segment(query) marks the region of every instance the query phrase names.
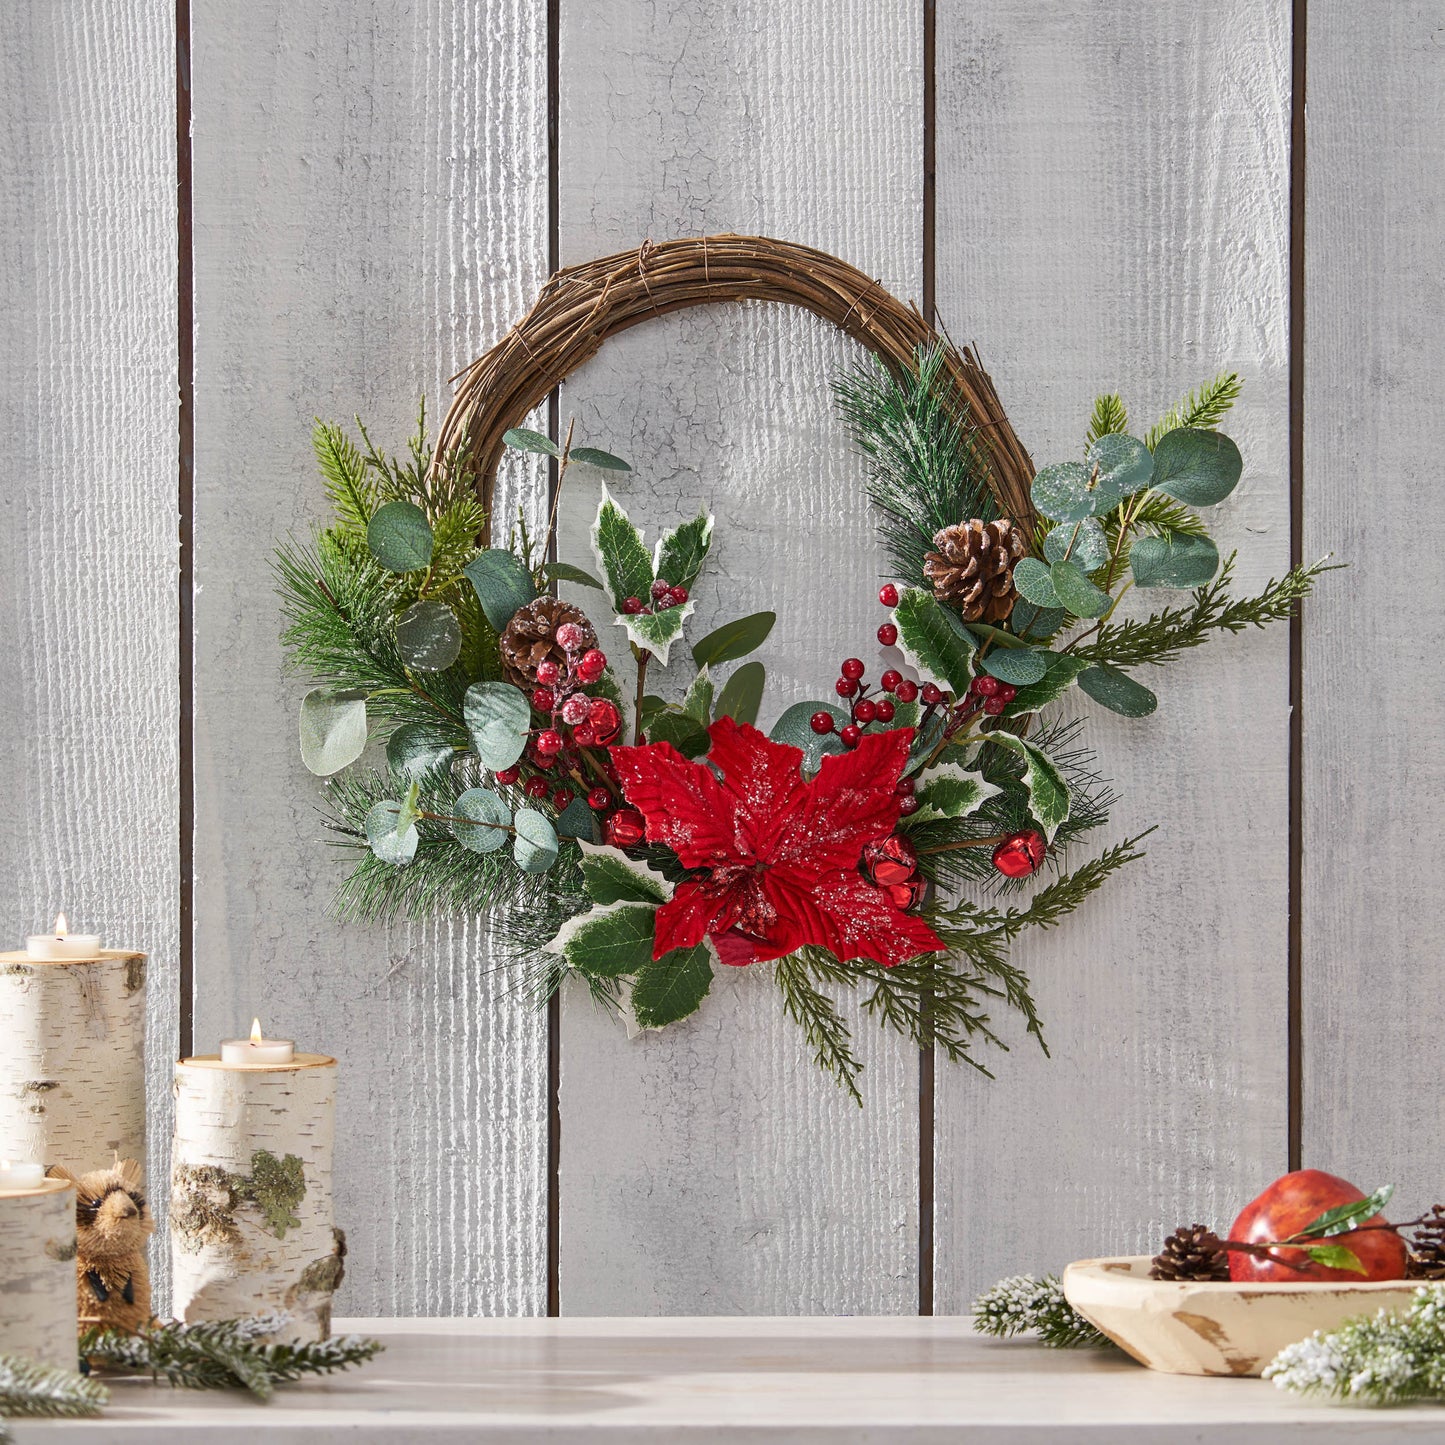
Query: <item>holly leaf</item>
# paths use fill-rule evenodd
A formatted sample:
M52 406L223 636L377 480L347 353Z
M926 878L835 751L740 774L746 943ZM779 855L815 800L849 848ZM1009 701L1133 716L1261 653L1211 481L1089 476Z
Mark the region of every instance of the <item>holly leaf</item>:
M1149 689L1110 664L1097 664L1079 673L1078 682L1081 689L1102 706L1124 717L1142 717L1152 714L1157 708L1157 696Z
M1177 428L1161 438L1154 450L1154 488L1192 507L1216 505L1232 492L1241 478L1243 463L1238 447L1230 438L1219 432L1192 428Z
M1134 541L1130 550L1130 565L1136 585L1142 588L1191 589L1207 585L1217 573L1220 559L1215 543L1207 537L1174 533L1168 536L1145 536Z
M636 862L619 849L584 842L580 843L582 880L588 895L597 906L626 901L659 904L672 898L673 888L664 876L643 863Z
M414 858L419 842L419 833L414 821L409 821L402 827L403 807L396 801L384 800L373 805L367 815L364 826L368 844L373 853L381 862L400 867L409 864Z
M1049 842L1060 824L1068 818L1071 804L1068 788L1056 766L1041 749L1026 740L1006 732L997 731L987 734L987 741L1012 751L1025 761L1025 784L1029 794L1030 810Z
M1340 1245L1308 1247L1305 1252L1312 1261L1326 1267L1348 1271L1367 1277L1368 1272L1356 1253L1350 1248Z
M716 717L729 716L741 723L756 724L765 685L765 670L762 662L750 661L735 669L717 696L715 707Z
M299 738L302 761L309 771L318 776L328 776L342 769L360 757L366 746L368 735L366 704L367 693L363 690L322 687L308 692L302 701L299 718Z
M560 457L560 450L550 438L539 432L526 428L518 427L509 429L503 435L504 444L525 452Z
M977 647L974 640L935 599L932 594L917 588L907 588L892 614L898 630L898 645L908 663L925 678L961 697L966 693L972 679L971 662Z
M403 612L396 625L396 640L398 651L404 664L415 671L440 672L451 666L460 654L462 642L461 628L451 608L444 603L431 599L424 599L416 602Z
M1059 601L1067 611L1078 617L1087 618L1099 617L1109 608L1111 601L1109 594L1091 582L1082 569L1071 561L1060 561L1052 565L1051 579Z
M397 728L388 741L386 751L388 766L393 773L411 779L418 779L447 765L458 752L452 737L440 727L425 723L406 723Z
M490 548L479 552L463 569L475 590L488 621L494 631L500 633L518 611L536 598L538 594L530 572L518 557L508 549Z
M622 627L633 644L654 654L664 668L668 665L671 644L681 636L685 620L694 612L694 603L690 600L684 604L668 607L654 613L618 614L615 620Z
M613 471L625 472L632 471L629 463L614 455L600 449L585 447L574 447L568 453L569 461Z
M714 693L714 686L707 669L703 667L690 685L681 705L683 713L706 727L711 721L711 712Z
M595 907L568 920L546 947L547 951L560 954L571 967L594 977L618 977L637 974L651 961L654 944L656 906L650 903L616 902Z
M552 823L541 813L533 809L523 808L514 816L513 857L519 868L525 873L536 874L546 872L557 859L559 848L559 841Z
M1107 562L1110 554L1107 538L1101 525L1096 519L1090 517L1074 523L1066 523L1052 529L1045 538L1043 549L1045 558L1051 563L1069 560L1086 573L1095 571Z
M627 598L634 597L647 601L654 576L651 557L644 544L642 534L604 486L601 503L591 531L592 548L617 613L621 614Z
M749 615L724 624L692 644L691 649L695 664L700 668L711 668L743 657L760 647L770 634L776 620L775 612L767 611Z
M1393 1195L1395 1188L1394 1184L1385 1184L1364 1199L1337 1206L1319 1215L1293 1237L1300 1238L1314 1238L1329 1237L1352 1231L1361 1223L1381 1212Z
M566 563L550 562L544 566L544 576L549 583L564 582L600 590L605 590L602 583L591 574L580 568Z
M665 580L672 586L692 587L709 551L714 522L713 515L704 514L664 534L654 548L653 567L654 577Z
M638 972L631 996L632 1009L638 1025L646 1029L659 1029L695 1012L709 991L713 976L710 950L705 943L691 948L672 950L656 960L649 959Z
M463 702L463 713L475 749L484 766L494 771L511 767L522 755L526 745L531 721L530 703L521 690L508 683L492 681L474 684L468 689Z
M367 528L368 547L376 561L388 571L399 574L428 567L433 554L434 538L432 529L422 508L409 501L397 500L383 505L371 518Z
M982 659L981 666L987 674L1016 687L1023 687L1038 683L1048 674L1050 653L1032 649L1008 649L992 651Z
M967 771L952 763L942 763L928 773L925 781L919 781L915 794L919 806L914 813L900 819L900 826L906 829L925 822L969 816L991 797L1001 792L999 787L987 781L981 773Z
M450 810L456 818L467 820L452 823L453 832L459 843L470 851L485 854L505 846L509 840L509 826L512 822L511 810L497 794L485 789L471 789L461 793Z
M697 758L706 753L710 746L710 739L705 727L694 718L675 710L669 709L659 713L646 728L648 742L668 742L687 758Z
M803 753L802 770L806 775L817 772L825 755L842 753L847 750L838 732L851 721L849 714L830 704L819 702L800 702L789 707L775 722L769 735L775 742L800 748ZM826 734L818 734L811 728L811 717L819 711L829 713L834 719L834 730Z

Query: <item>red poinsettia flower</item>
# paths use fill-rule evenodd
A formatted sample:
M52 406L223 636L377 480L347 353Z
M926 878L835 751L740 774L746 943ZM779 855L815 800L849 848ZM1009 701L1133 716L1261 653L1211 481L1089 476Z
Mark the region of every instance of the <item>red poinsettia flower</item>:
M644 815L647 839L670 848L686 868L704 871L683 883L657 912L654 957L713 938L723 962L737 965L781 957L809 944L825 947L841 961L862 957L888 966L945 947L927 923L899 909L888 892L863 876L858 867L865 847L892 834L901 813L895 787L907 761L912 729L866 735L852 752L824 757L818 776L806 782L801 775L802 750L772 741L757 729L725 717L711 725L709 765L687 760L669 743L613 748L611 754L628 801Z

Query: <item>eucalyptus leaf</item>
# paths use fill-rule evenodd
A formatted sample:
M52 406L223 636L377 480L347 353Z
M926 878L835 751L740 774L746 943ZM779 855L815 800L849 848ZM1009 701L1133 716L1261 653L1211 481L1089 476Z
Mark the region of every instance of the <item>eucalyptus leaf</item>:
M1154 488L1192 507L1203 507L1218 504L1234 490L1242 476L1243 461L1237 445L1221 432L1180 427L1162 437L1154 449Z
M1034 683L1018 687L1014 700L1006 708L1005 715L1016 716L1036 711L1061 696L1074 682L1088 664L1071 653L1044 653L1047 670L1044 676Z
M818 770L825 755L843 753L846 748L839 735L840 730L851 721L849 714L830 704L819 702L800 702L789 707L775 722L769 735L773 741L801 749L803 753L802 771L811 775ZM811 717L818 712L827 712L833 716L835 724L833 732L820 735L811 728Z
M1089 517L1077 522L1063 524L1052 529L1046 536L1043 549L1045 556L1051 564L1068 559L1086 573L1096 571L1108 561L1110 553L1107 538L1102 526L1095 518Z
M645 1029L659 1029L695 1012L709 991L713 976L710 950L704 943L691 948L674 949L657 959L648 959L638 972L631 996L631 1006L638 1025Z
M735 669L717 696L715 707L716 717L728 716L740 723L756 724L765 686L765 667L760 661L749 661Z
M1067 819L1071 805L1069 791L1057 767L1042 749L1024 739L1003 731L993 731L986 736L988 742L1016 753L1025 761L1025 784L1029 792L1031 812L1043 831L1046 838L1051 841L1059 825Z
M560 450L550 438L539 432L527 428L517 427L504 431L503 440L504 444L524 452L560 457Z
M714 525L714 517L706 513L664 534L654 548L653 569L656 578L665 580L672 586L692 587L708 554Z
M614 604L615 611L620 615L629 596L647 601L654 578L651 556L643 543L642 534L604 485L601 500L591 533L593 552Z
M1015 564L1013 572L1014 585L1020 596L1028 602L1042 609L1061 609L1061 600L1056 592L1050 566L1034 557L1024 557Z
M397 500L385 504L373 514L367 528L368 547L376 561L385 569L397 574L423 569L431 563L434 546L433 531L422 508L409 501Z
M691 652L697 667L715 667L722 663L738 659L757 649L766 640L774 625L777 615L767 610L726 623L692 644Z
M987 674L1016 687L1022 687L1040 682L1048 673L1050 654L1036 650L1002 650L989 652L982 660L981 666Z
M441 727L425 723L406 723L397 728L388 741L386 751L388 766L393 773L411 779L417 779L446 766L456 756L457 750L453 737Z
M629 463L603 450L586 447L573 447L568 454L569 461L612 471L627 472L632 470Z
M530 705L525 695L517 688L508 683L493 681L473 684L466 693L463 705L464 716L476 751L484 766L494 771L510 768L521 757L525 749L531 722Z
M463 569L475 590L488 621L494 631L500 633L518 611L536 598L538 594L531 575L524 563L510 549L491 548L480 551Z
M971 662L977 647L972 637L930 593L917 588L907 588L892 613L898 630L897 644L908 663L922 675L925 681L931 681L961 697L967 692L972 676Z
M1130 565L1135 584L1142 589L1155 588L1192 589L1207 585L1218 572L1220 559L1216 545L1210 538L1176 534L1167 537L1143 536L1133 542L1130 552Z
M1084 461L1059 463L1041 469L1032 484L1031 497L1038 511L1057 522L1072 523L1109 514L1126 497L1150 485L1155 460L1142 441L1117 433L1097 438L1088 448Z
M1010 623L1017 633L1018 645L1027 645L1026 640L1042 641L1053 637L1065 623L1067 613L1062 607L1042 608L1025 600L1017 600L1010 616Z
M1157 708L1157 697L1152 691L1110 664L1097 664L1086 669L1078 675L1078 684L1085 693L1102 706L1124 717L1142 717L1152 714Z
M558 815L555 821L555 830L559 838L572 838L589 843L593 841L597 833L596 814L583 797L576 795Z
M592 588L600 591L605 590L602 583L590 573L578 567L563 562L548 562L544 568L545 575L549 582L563 582Z
M547 947L547 951L560 954L572 968L594 977L619 977L637 974L651 960L654 945L656 905L650 903L617 902L595 907L588 912L569 919Z
M1083 463L1073 461L1048 465L1038 471L1031 486L1031 501L1040 514L1059 522L1075 522L1094 516L1100 509L1100 499L1096 498L1090 486L1091 469Z
M451 666L460 654L462 642L461 628L451 608L444 603L431 599L423 599L414 603L403 612L396 625L396 640L399 654L407 667L420 672L440 672Z
M341 690L324 687L309 691L302 700L299 719L300 751L304 765L316 776L330 776L360 758L369 737L365 690L351 689Z
M1149 486L1156 470L1155 458L1143 441L1123 433L1113 433L1098 438L1088 448L1085 455L1086 465L1098 469L1097 490L1117 502Z
M465 791L456 800L451 809L454 816L469 821L452 823L453 833L464 848L477 853L489 853L506 845L510 840L511 810L496 793L479 788Z
M1060 603L1071 613L1082 618L1100 617L1111 605L1110 595L1095 585L1073 561L1059 561L1051 568L1051 578Z
M514 818L513 856L519 868L525 873L539 874L547 871L557 859L559 848L558 836L551 822L542 814L534 809L524 808L517 811Z
M370 808L365 821L365 830L368 844L379 861L395 866L404 866L413 860L419 843L419 832L414 822L399 830L402 813L401 805L394 801L379 801Z

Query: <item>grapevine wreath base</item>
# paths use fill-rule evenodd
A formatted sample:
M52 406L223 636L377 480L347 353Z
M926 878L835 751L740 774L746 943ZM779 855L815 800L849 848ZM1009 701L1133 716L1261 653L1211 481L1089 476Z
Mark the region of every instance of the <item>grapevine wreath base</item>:
M544 998L571 974L644 1028L663 1028L698 1009L720 964L770 975L818 1062L859 1099L859 1066L837 995L853 989L880 1023L982 1069L976 1046L998 1042L988 1011L1004 1003L1043 1041L1027 978L1008 960L1012 942L1029 927L1051 927L1139 853L1137 837L1072 860L1114 801L1068 712L1079 698L1129 718L1152 713L1157 699L1137 676L1210 638L1288 617L1321 568L1301 568L1241 599L1199 513L1227 498L1243 474L1238 448L1216 428L1240 389L1236 375L1218 376L1137 437L1117 394L1097 399L1079 456L1034 472L981 368L878 285L833 256L778 241L722 235L649 246L557 273L525 319L464 374L433 451L422 427L402 460L320 423L314 441L335 517L309 541L283 544L276 561L290 660L317 682L301 704L301 755L326 784L334 831L355 865L338 892L341 913L366 919L491 910L502 946ZM519 425L532 407L616 332L684 306L736 300L787 301L833 321L875 355L834 382L838 407L861 451L888 561L876 638L843 658L825 696L769 716L760 659L774 614L752 613L693 638L687 627L711 549L728 543L705 513L649 542L624 505L628 462L595 447L556 442ZM575 465L607 473L587 566L554 556L556 497L548 536L491 544L492 477L505 447L555 457L557 495ZM363 760L370 739L385 743L385 767ZM1116 611L1136 589L1161 605ZM596 605L557 599L559 583Z

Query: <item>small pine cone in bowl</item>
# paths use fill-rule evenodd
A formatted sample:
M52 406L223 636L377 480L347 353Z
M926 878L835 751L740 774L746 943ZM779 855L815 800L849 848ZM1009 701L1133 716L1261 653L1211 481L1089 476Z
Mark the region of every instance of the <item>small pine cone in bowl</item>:
M1009 618L1017 596L1013 581L1013 566L1027 551L1023 533L1006 518L990 522L974 519L940 530L933 539L936 550L926 552L923 571L938 601L958 607L964 620L1000 624Z
M556 639L558 629L569 622L580 629L581 638L573 638L573 652L579 654L596 646L597 638L592 624L580 609L550 596L541 596L517 611L503 630L499 641L504 673L508 681L526 690L537 683L537 668L543 661L552 660L566 673L569 654Z
M1149 1273L1150 1279L1170 1281L1221 1281L1230 1279L1227 1253L1215 1233L1201 1224L1180 1227L1168 1237L1160 1253L1153 1259Z

